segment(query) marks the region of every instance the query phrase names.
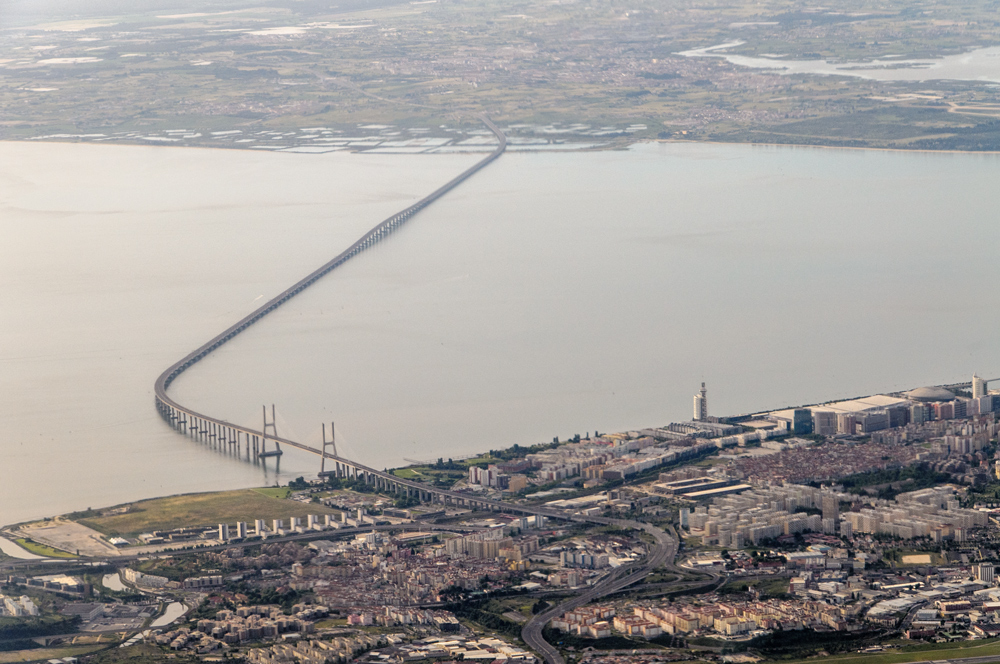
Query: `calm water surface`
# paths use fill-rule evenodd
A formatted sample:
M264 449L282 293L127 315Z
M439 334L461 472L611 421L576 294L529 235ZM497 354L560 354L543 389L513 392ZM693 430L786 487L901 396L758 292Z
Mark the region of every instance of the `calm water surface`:
M180 617L187 611L187 607L183 604L178 602L174 602L168 605L163 615L155 620L150 625L151 628L163 627L172 623Z
M862 62L832 62L824 60L793 60L780 57L758 57L730 54L726 50L743 44L745 42L731 42L678 53L690 57L720 57L733 64L753 68L774 70L783 75L808 74L847 76L884 81L909 81L954 80L1000 82L1000 47L993 46L938 58L916 59L906 59L891 57Z
M231 421L259 426L261 404L277 403L279 433L318 446L321 422L336 420L340 453L379 467L573 435L642 427L690 417L691 395L703 380L708 382L710 412L728 414L964 379L973 373L1000 377L1000 349L993 341L1000 314L988 277L1000 234L996 221L1000 160L993 156L651 143L623 152L580 154L509 154L412 221L392 238L330 275L184 375L171 388L177 400ZM274 483L275 472L230 459L172 432L153 413L151 388L158 371L348 245L361 231L448 179L477 156L282 155L100 146L0 144L0 202L3 206L0 272L6 285L0 315L0 388L7 411L0 476L0 523L166 493ZM318 471L316 459L290 451L282 460L281 479Z
M313 471L313 464L287 457L280 473L224 458L176 434L159 419L153 407L152 382L164 368L335 254L379 220L416 200L476 160L474 155L449 155L420 160L390 156L365 160L346 155L272 155L258 152L64 144L0 143L0 407L4 424L0 440L0 524L157 495L268 484ZM247 404L248 412L259 412L260 404Z
M102 585L114 591L118 591L123 592L127 590L127 588L122 581L118 573L107 574L102 577Z
M42 559L42 557L31 553L24 549L14 542L0 536L0 552L12 558L27 560Z

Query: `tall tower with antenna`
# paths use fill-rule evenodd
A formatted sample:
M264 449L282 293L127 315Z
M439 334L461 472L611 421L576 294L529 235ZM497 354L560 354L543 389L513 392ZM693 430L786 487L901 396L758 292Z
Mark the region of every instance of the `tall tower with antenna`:
M694 396L693 419L696 421L706 421L708 417L707 392L705 383L702 381L700 392Z

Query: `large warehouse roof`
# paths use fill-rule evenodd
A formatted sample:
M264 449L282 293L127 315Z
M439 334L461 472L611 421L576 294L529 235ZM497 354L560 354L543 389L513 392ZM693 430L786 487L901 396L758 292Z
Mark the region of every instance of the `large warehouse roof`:
M874 395L857 399L838 402L834 402L808 407L813 411L822 411L840 413L856 413L874 410L879 410L898 405L906 404L908 400L884 395ZM791 410L784 410L771 413L772 416L791 418Z

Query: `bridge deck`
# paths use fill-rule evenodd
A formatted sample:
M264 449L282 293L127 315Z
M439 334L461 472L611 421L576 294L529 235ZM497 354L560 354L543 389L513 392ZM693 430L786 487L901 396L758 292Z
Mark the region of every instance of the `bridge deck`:
M348 460L334 457L308 445L272 435L266 435L263 431L218 419L182 405L168 395L167 390L172 382L186 370L241 333L328 273L390 234L418 212L443 196L500 156L506 150L506 137L496 125L484 116L483 121L498 139L498 146L492 153L416 203L384 220L331 260L266 302L258 308L170 366L157 378L154 388L156 405L162 414L174 428L188 430L195 424L198 432L221 439L221 433L240 434L263 441L268 440L306 452L334 460L359 472L417 490L438 495L449 494L457 499L468 497L461 494L437 490L422 484L401 479ZM258 457L276 456L277 452L261 452Z
M564 664L558 651L545 641L541 633L542 627L555 613L618 590L643 578L662 564L672 570L678 540L657 527L639 522L567 513L557 509L533 506L525 506L484 499L434 487L396 477L291 440L282 438L205 415L178 403L167 394L167 389L174 380L193 365L305 289L329 272L396 230L412 216L450 191L500 156L506 148L506 138L501 130L484 116L483 121L499 140L498 147L489 155L441 187L411 206L380 223L340 254L166 369L156 380L154 390L157 409L170 425L189 434L194 426L198 434L231 443L234 434L238 446L240 433L247 437L248 452L251 438L262 442L261 454L269 455L263 448L264 441L269 440L332 460L338 474L346 468L384 486L418 492L418 496L437 496L440 500L496 510L641 529L653 536L655 543L644 563L634 563L614 571L601 583L572 600L534 617L523 627L522 635L527 644L542 654L548 664Z

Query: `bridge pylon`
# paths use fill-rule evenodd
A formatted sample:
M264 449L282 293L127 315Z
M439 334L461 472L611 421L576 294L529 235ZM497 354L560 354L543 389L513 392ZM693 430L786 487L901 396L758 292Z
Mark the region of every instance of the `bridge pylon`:
M276 428L275 406L272 403L270 421L268 421L268 417L266 405L262 406L263 412L263 424L261 440L261 450L258 456L261 458L281 456L283 453L278 442L278 436ZM274 440L275 446L275 451L269 452L266 449L266 441L269 429Z
M328 446L332 448L333 451L332 456L335 460L338 456L335 441L335 423L331 421L331 440L327 442L326 435L326 430L325 423L322 424L322 436L323 446L321 456L321 469L319 475L320 477L324 477L327 473L325 470L325 461L327 457L327 450Z

